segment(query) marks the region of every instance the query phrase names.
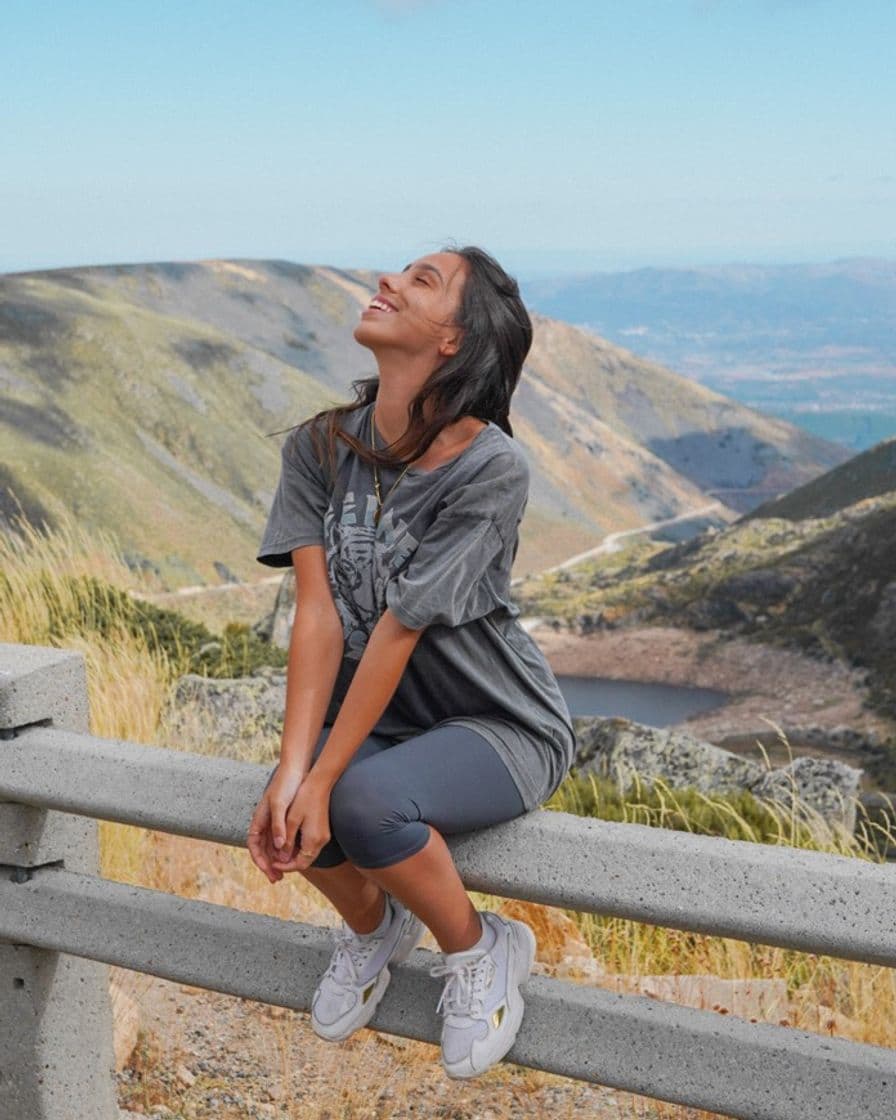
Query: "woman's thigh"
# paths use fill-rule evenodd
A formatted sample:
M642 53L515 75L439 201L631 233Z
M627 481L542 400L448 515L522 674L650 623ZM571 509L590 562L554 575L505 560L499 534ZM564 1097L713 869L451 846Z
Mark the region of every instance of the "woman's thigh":
M477 732L465 726L445 724L376 752L342 775L332 791L330 815L334 837L358 866L382 868L421 849L427 842L430 824L445 834L475 831L524 814L525 806L507 767L489 742Z
M446 833L473 831L520 815L526 811L521 796L509 771L491 744L479 733L466 726L447 723L394 745L365 766L376 766L376 777L406 801L411 800L420 813L420 818Z
M350 760L347 769L363 760L388 748L390 743L389 739L381 735L370 734L362 742ZM312 753L311 763L312 767L322 752L332 730L332 725L324 725L319 735ZM279 765L279 761L273 768L265 784L265 790L275 775Z

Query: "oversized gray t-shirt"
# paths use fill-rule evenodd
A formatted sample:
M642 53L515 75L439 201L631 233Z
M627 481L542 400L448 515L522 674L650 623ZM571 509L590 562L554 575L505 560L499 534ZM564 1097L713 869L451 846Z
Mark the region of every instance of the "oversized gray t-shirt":
M271 568L292 566L291 549L310 544L324 545L331 589L343 624L344 653L324 722L333 724L374 626L387 607L406 626L423 630L394 694L372 731L399 741L443 723L466 725L486 737L509 769L528 811L543 803L561 783L573 761L577 742L568 707L543 653L518 620L519 610L510 599L511 568L518 548L518 528L528 500L530 466L522 449L500 426L491 421L457 457L431 470L410 467L391 490L401 471L379 468L383 504L379 525L373 524L376 505L373 469L338 438L336 473L331 477L326 454L322 465L316 459L309 427L291 430L281 446L281 474L256 559ZM371 403L341 418L342 429L369 443ZM376 445L383 449L387 441L377 429Z

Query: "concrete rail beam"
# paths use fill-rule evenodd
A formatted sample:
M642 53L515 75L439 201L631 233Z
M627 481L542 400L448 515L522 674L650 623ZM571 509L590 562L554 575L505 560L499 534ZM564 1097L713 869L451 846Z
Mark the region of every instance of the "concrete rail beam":
M778 845L766 845L540 810L479 832L445 837L467 888L555 906L896 967L896 866ZM270 771L269 767L32 726L6 745L0 774L0 797L243 847L251 816Z
M523 985L527 1008L521 1032L505 1060L747 1120L805 1120L809 1115L861 1120L892 1115L896 1102L896 1051L772 1024L759 1023L649 998L534 975ZM331 930L47 867L22 884L0 876L0 934L170 979L306 1012L332 949ZM418 948L404 964L394 967L391 985L369 1026L373 1029L438 1045L440 1022L435 1011L441 987L428 971L436 955Z

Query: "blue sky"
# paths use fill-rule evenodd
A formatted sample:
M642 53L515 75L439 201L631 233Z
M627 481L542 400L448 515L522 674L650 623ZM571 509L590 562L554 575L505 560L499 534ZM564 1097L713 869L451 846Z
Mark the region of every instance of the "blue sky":
M807 0L616 0L331 0L316 3L280 0L77 0L5 0L0 11L0 272L103 263L226 257L273 257L348 267L393 268L453 240L481 244L521 274L546 269L607 269L733 261L800 261L862 255L896 256L896 66L896 3L870 0L850 4Z

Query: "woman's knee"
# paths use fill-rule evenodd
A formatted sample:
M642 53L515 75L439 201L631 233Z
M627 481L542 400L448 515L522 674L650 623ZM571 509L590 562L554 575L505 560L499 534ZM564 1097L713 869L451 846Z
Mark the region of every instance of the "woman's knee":
M327 869L335 867L347 862L347 858L341 847L337 843L331 839L321 850L306 870L323 869Z
M380 868L390 866L418 852L429 841L430 827L422 818L416 803L392 785L382 786L382 773L376 775L380 784L375 784L374 775L365 775L362 766L355 772L347 771L333 789L330 808L331 830L347 857L359 868Z
M347 769L333 787L330 797L330 824L334 839L344 835L353 836L366 835L378 831L390 820L395 820L395 807L384 790L376 785L366 773L363 765Z

